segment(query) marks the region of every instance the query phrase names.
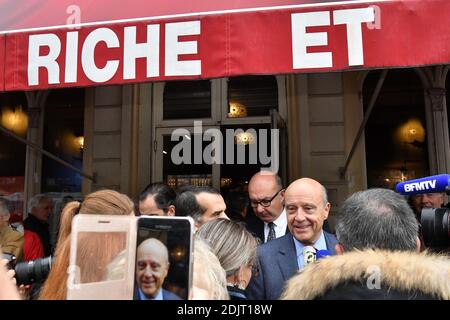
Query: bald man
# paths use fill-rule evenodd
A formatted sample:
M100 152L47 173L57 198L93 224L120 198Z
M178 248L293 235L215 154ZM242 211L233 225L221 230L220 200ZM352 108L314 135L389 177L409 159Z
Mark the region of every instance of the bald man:
M335 247L338 242L333 235L322 230L323 224L328 217L331 206L327 199L326 189L317 181L307 178L302 178L291 183L285 192L284 203L287 216L287 222L290 233L262 245L258 249L259 274L253 276L247 289L247 298L252 299L263 299L274 300L279 299L286 281L310 262L311 252L322 250L327 250L330 255L336 254Z
M283 207L284 191L280 177L274 173L263 171L255 174L249 182L248 189L250 204L257 219L247 219L247 228L262 240L260 241L264 243L283 236L288 232L287 223L287 217Z
M180 300L180 297L162 288L164 281L168 274L169 266L168 251L165 245L159 240L155 238L145 239L138 247L136 255L136 281L135 300Z

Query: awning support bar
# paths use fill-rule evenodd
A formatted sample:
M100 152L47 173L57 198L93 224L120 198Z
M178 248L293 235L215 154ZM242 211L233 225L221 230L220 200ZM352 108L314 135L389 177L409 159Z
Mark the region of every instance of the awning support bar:
M96 181L95 176L89 175L85 173L71 164L61 159L47 151L43 149L34 143L19 136L7 129L0 125L0 131L6 135L10 136L15 139L28 146L59 163L68 168L78 173L82 176L94 182L95 183Z
M341 179L344 179L349 166L355 151L357 147L363 133L368 120L370 116L376 101L379 95L380 91L385 79L389 69L384 69L381 74L378 80L377 84L373 93L368 107L365 113L363 121L360 126L357 134L354 141L350 152L345 163L344 167L340 167L340 175Z

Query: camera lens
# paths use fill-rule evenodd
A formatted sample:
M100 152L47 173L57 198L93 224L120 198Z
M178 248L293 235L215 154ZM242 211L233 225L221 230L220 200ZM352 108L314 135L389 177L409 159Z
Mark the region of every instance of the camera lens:
M436 249L445 250L449 248L450 244L450 209L446 208L439 208L437 209L423 209L421 213L421 218L422 230L425 244L429 247Z
M18 285L25 284L41 283L45 280L49 273L51 268L52 262L52 256L43 258L17 264L15 268L16 277L16 281Z

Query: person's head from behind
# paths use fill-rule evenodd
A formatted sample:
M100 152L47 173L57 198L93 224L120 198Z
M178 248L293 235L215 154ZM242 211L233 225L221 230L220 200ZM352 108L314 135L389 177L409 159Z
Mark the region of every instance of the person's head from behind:
M49 218L53 211L53 201L48 197L44 195L36 195L29 201L29 205L28 206L31 213L34 217L43 222L47 222Z
M283 210L284 191L280 177L274 173L266 171L262 171L255 174L251 179L248 186L248 192L251 206L256 216L263 221L267 223L273 222L279 217Z
M248 195L244 192L237 191L233 191L228 193L225 197L225 201L227 209L227 214L230 219L239 221L247 216L247 210L249 202L248 199Z
M159 240L155 238L145 239L138 247L136 254L136 281L138 286L141 291L147 298L154 299L161 291L164 281L168 274L169 266L169 260L167 247Z
M371 249L381 249L395 251L418 251L420 248L420 242L418 238L418 223L412 210L405 199L400 195L389 189L381 189L377 188L354 193L343 203L338 216L336 227L336 233L339 243L336 248L337 252L341 253L345 251Z
M288 227L295 239L306 245L312 245L318 240L322 232L323 223L328 217L331 205L328 201L326 189L318 181L308 178L302 178L291 183L286 190L285 195L285 207L287 215Z
M411 196L411 202L413 206L415 212L418 218L420 219L422 209L427 208L440 208L444 205L444 201L445 193L427 193L423 194L420 194Z
M246 230L244 226L236 222L224 219L215 219L202 225L197 232L197 236L205 240L210 246L213 252L218 258L226 274L228 282L242 289L246 288L252 275L252 271L256 258L256 250L259 243L254 236Z
M55 259L47 280L44 284L40 297L42 299L66 299L66 294L67 272L69 265L70 246L73 217L77 214L112 215L133 215L133 202L125 195L113 190L101 190L92 193L86 196L82 203L76 202L71 202L66 205L61 214L60 230L55 252ZM78 243L78 250L82 256L83 261L80 261L85 265L91 265L90 260L104 261L101 266L105 268L106 273L107 262L112 261L120 252L124 247L124 240L123 236L117 236L109 233L109 235L100 235L97 237L90 235L84 238L80 237L83 241ZM105 237L109 237L107 242ZM85 277L90 277L87 273Z
M0 198L0 229L8 225L9 224L10 214L8 202L9 201L3 198Z
M154 183L148 185L141 193L139 197L139 215L162 216L175 216L175 208L174 203L176 196L176 194L174 190L165 184L161 183Z
M219 261L206 242L200 238L196 237L195 236L194 245L193 276L193 286L191 296L191 300L228 300L229 298L227 290L227 285L226 274Z
M182 216L191 216L194 220L196 228L200 227L203 224L210 220L221 218L229 219L225 213L226 207L224 200L219 191L211 187L192 187L178 195L175 204L177 211L177 215Z

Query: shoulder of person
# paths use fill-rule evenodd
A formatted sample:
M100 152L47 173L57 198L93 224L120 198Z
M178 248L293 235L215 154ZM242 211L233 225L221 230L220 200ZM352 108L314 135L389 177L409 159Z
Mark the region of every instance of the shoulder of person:
M285 248L292 239L292 234L288 233L283 236L275 239L273 240L260 245L258 249L258 253L260 254L264 254L271 253L280 249L281 248Z
M24 236L21 232L16 230L13 226L9 226L8 232L8 236L10 239L15 241L22 240Z

